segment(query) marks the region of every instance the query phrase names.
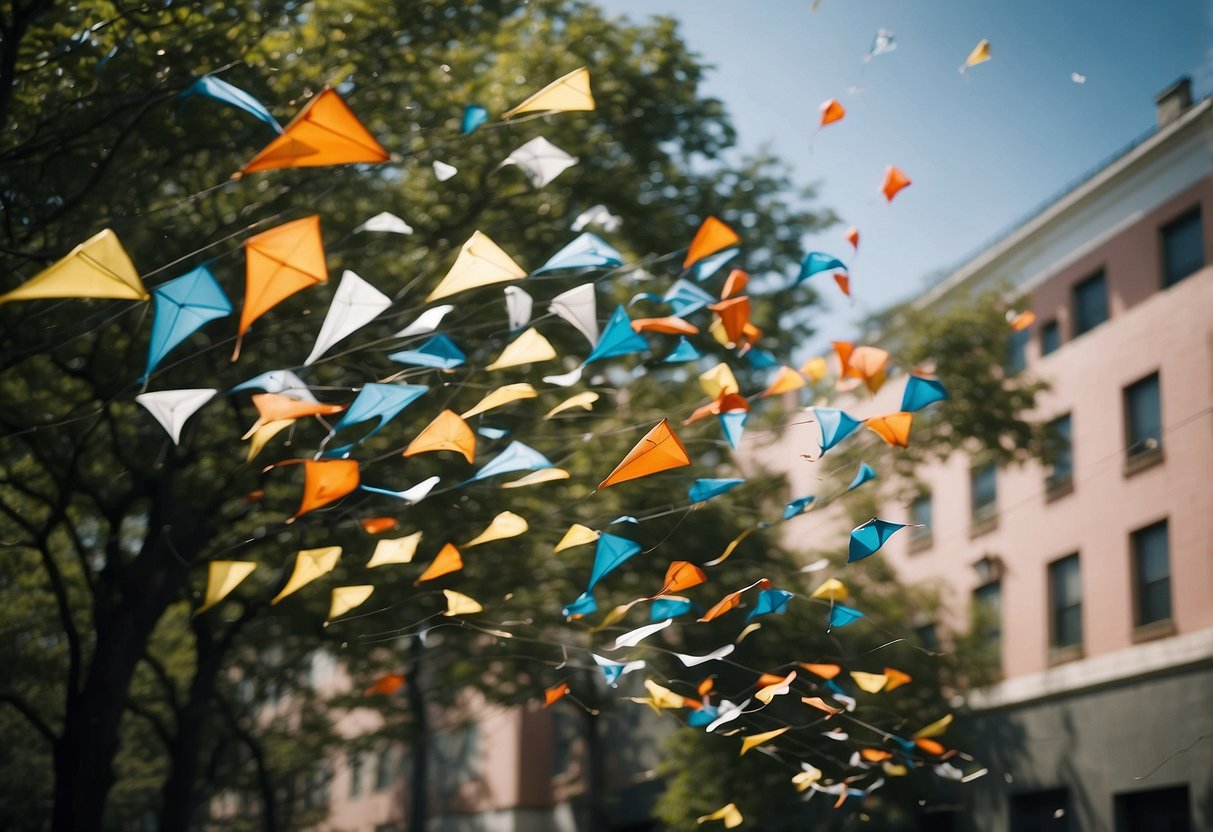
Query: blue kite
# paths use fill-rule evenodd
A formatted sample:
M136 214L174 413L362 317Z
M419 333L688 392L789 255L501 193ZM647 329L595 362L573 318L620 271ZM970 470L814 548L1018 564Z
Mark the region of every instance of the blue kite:
M232 314L232 305L207 267L199 267L152 290L155 310L144 379L148 376L168 352L208 322Z
M648 349L648 343L641 335L633 330L630 319L622 305L616 308L591 353L583 362L583 366L599 360L641 352Z
M702 357L702 353L684 336L680 336L679 340L674 349L663 359L663 363L671 364L678 363L684 363L697 360Z
M695 279L701 282L711 277L730 260L738 254L739 248L729 248L705 258L699 261L690 268Z
M744 622L748 623L753 619L762 615L775 614L785 614L788 603L794 595L790 591L775 589L768 589L760 592L754 609L747 616Z
M466 135L471 133L478 127L486 122L488 118L488 111L485 107L475 104L470 104L465 106L461 122L461 134Z
M622 255L614 248L591 232L584 232L556 253L533 274L540 274L546 272L565 269L592 268L614 268L623 264Z
M839 408L815 407L814 411L820 426L822 435L821 444L821 450L823 454L851 434L861 426L862 422L853 418Z
M334 433L340 429L374 419L379 419L379 424L364 439L377 432L406 408L429 390L425 385L402 384L367 383L332 429Z
M874 518L852 530L850 534L848 563L863 559L877 552L892 535L907 525L882 520Z
M509 431L504 429L487 426L481 426L477 428L477 433L491 440L495 440L503 438L508 435Z
M481 468L469 482L474 482L505 473L546 469L555 467L552 463L539 452L520 442L515 440L490 462Z
M854 478L845 490L849 492L857 488L861 485L878 477L875 470L865 462L862 462Z
M666 597L657 599L653 602L650 611L649 618L650 622L656 622L685 615L692 611L694 604L688 599Z
M694 503L704 502L714 497L729 491L745 482L744 478L703 478L695 480L688 492L688 498Z
M746 354L747 361L751 368L759 371L779 366L779 362L774 354L768 350L758 349L751 349Z
M748 412L726 412L718 415L718 419L726 439L733 450L738 448L744 431L744 427L748 418Z
M808 252L801 261L801 267L795 284L798 284L821 272L837 269L847 270L847 267L840 260L828 254L820 252Z
M184 91L181 95L200 94L242 110L267 124L279 134L283 133L283 128L264 105L250 94L215 76L207 75L199 78Z
M908 376L906 385L904 389L900 410L904 412L916 412L935 402L946 400L948 396L946 389L939 380L926 378L912 374Z
M795 499L786 504L783 514L782 519L787 520L797 516L805 511L815 500L815 496L808 496Z
M844 627L864 617L864 614L858 610L846 606L841 604L834 604L831 609L829 615L829 627Z
M642 550L640 544L632 540L607 533L602 533L599 538L596 545L595 556L590 578L586 592L591 592L599 580Z
M462 365L466 360L466 355L445 335L439 334L426 341L418 348L414 350L405 350L390 354L388 358L399 363L438 369L450 369Z
M585 615L590 614L596 611L598 607L595 597L587 591L581 595L573 602L562 609L562 614L567 618L576 615Z
M680 278L669 288L661 298L662 301L670 305L675 316L684 317L715 302L717 299L692 282Z

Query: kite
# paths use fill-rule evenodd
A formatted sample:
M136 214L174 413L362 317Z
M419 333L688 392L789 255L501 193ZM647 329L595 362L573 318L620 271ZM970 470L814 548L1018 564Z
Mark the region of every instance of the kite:
M447 450L461 453L469 463L474 461L475 451L475 437L470 428L463 419L450 410L443 410L406 448L402 455L408 457L427 452Z
M432 161L432 166L436 179L440 182L444 182L454 177L458 173L458 169L454 166L439 160Z
M850 278L847 274L841 273L835 273L833 277L843 294L849 297L851 296L850 287Z
M819 599L834 602L845 600L848 596L848 592L844 584L836 578L829 578L816 588L810 596L811 599ZM827 678L831 678L836 672Z
M403 688L406 682L406 677L402 674L385 674L369 686L364 691L364 695L369 696L378 694L387 695L393 695Z
M696 280L701 282L711 277L730 260L738 254L739 249L734 247L706 257L691 267L692 274Z
M650 611L650 621L656 621L668 618L674 618L682 616L690 612L695 605L688 599L675 596L659 598L653 602Z
M387 358L399 363L445 370L450 370L465 363L467 357L445 334L438 334L429 339L417 349L400 351L390 354Z
M770 589L770 580L763 578L750 585L727 595L705 613L697 622L702 623L708 622L739 606L741 597L743 593L756 587Z
M680 338L674 349L663 358L663 363L684 363L694 361L702 357L702 353L689 341L684 336Z
M770 614L784 615L789 602L794 595L786 590L770 589L764 589L759 593L758 600L754 608L746 617L745 623L750 623L754 618Z
M942 735L952 723L954 716L949 713L915 732L912 736L913 739L928 738L933 738Z
M434 559L418 578L416 583L428 581L463 569L463 564L460 552L453 544L447 542L442 547Z
M750 750L775 738L791 729L791 725L754 735L751 735L743 737L742 745L740 755L744 755ZM726 828L731 828L727 822L726 823Z
M908 376L899 411L911 413L916 412L935 402L946 400L948 396L947 391L939 380L912 374Z
M784 677L778 677L764 685L755 693L755 699L765 704L769 704L775 696L785 695L791 691L791 683L795 680L797 675L795 671L792 671ZM764 678L768 675L764 673Z
M606 206L601 204L597 204L578 215L571 227L572 232L579 232L591 224L599 225L606 233L613 233L621 226L622 222L621 218L610 213Z
M1077 72L1071 72L1070 78L1073 83L1081 85L1086 83L1087 77Z
M487 394L471 409L462 413L461 417L465 420L488 411L518 400L536 398L538 394L532 385L522 382L503 386Z
M841 120L845 116L846 111L842 104L835 99L831 98L822 103L819 108L820 114L820 121L819 128Z
M681 336L698 334L698 327L685 321L679 317L667 316L667 317L635 319L630 323L635 332L652 332L664 334L683 335Z
M253 562L237 561L213 561L208 564L208 576L202 605L193 614L197 615L209 609L221 601L228 595L256 568L257 564Z
M877 552L892 535L907 525L882 520L875 518L851 530L848 554L848 563L863 559Z
M554 467L548 459L538 452L518 441L513 441L509 446L490 462L481 468L469 482L474 482L505 473L542 469Z
M1010 327L1013 332L1020 332L1029 328L1036 322L1036 314L1031 310L1026 310L1017 314L1008 309L1007 317Z
M493 541L515 537L524 533L528 530L529 526L525 518L506 510L497 515L483 532L463 545L464 549Z
M479 426L477 431L480 435L493 440L503 438L509 434L508 430L486 426Z
M860 466L855 476L845 491L849 492L857 488L861 485L878 477L875 470L865 462L861 462Z
M371 558L365 568L372 568L392 564L411 563L415 554L423 533L419 531L401 538L379 540Z
M391 305L392 300L351 270L345 270L312 351L304 362L304 366L309 366L333 345L369 323Z
M723 821L725 829L733 829L742 825L744 818L735 803L729 803L712 813L697 818L697 823L701 824L708 821L717 820Z
M716 313L723 328L728 341L734 344L741 344L756 340L756 336L751 338L753 328L749 320L751 308L748 296L740 296L709 305L709 309Z
M884 179L881 188L882 193L885 195L887 201L891 203L898 192L912 184L911 180L896 166L890 165L886 167Z
M613 646L608 649L617 650L626 647L633 647L649 636L664 629L672 624L672 619L667 619L657 623L645 625L622 635L618 636Z
M596 547L594 561L586 593L590 593L600 580L626 561L641 551L641 545L633 540L610 534L604 533L599 536Z
M426 303L471 289L496 283L526 278L526 272L521 268L493 241L488 236L477 230L463 245L451 268L425 300Z
M890 446L904 447L908 445L910 429L913 417L913 413L900 412L887 415L870 418L864 421L864 425L879 436Z
M483 606L467 595L447 589L442 590L447 602L447 608L442 614L448 617L478 613L483 611Z
M645 668L646 664L643 660L622 663L607 659L596 654L590 654L600 668L608 684L612 687L616 687L619 679L622 675Z
M554 81L513 108L501 114L504 121L520 113L535 112L591 111L595 109L595 103L591 92L589 74L585 67L574 70Z
M389 154L366 129L338 94L330 88L326 88L308 103L277 137L241 169L240 175L275 169L299 167L313 167L362 163L383 163L389 160Z
M285 419L295 419L309 416L330 415L346 410L346 406L325 404L314 401L309 401L278 393L262 393L253 395L252 400L259 414L259 418L246 437L262 426L270 422Z
M822 775L822 771L808 763L800 763L803 770L795 775L791 780L796 786L798 792L802 792L806 790L814 783L821 779Z
M548 310L572 325L582 333L592 345L596 343L599 335L596 314L596 302L593 283L587 283L568 290L553 298L549 305Z
M330 572L335 568L342 553L342 546L330 546L316 549L302 550L297 553L295 565L291 575L286 584L270 602L273 605L320 577Z
M376 426L363 440L376 433L406 408L430 389L424 385L400 384L367 383L331 431L335 433L345 427L372 420L379 420Z
M437 329L444 317L454 309L454 305L440 305L427 310L410 324L392 336L395 337L407 337L412 335L427 334Z
M829 626L840 628L850 624L859 619L864 617L863 613L858 610L851 608L841 604L834 604L831 608L829 615Z
M571 409L580 408L589 411L592 409L593 404L599 400L599 394L591 391L586 391L574 395L552 408L544 417L545 420L549 420L558 414Z
M14 289L0 296L0 304L16 301L55 298L100 298L134 300L147 300L149 295L125 250L112 230L105 229L74 248L64 257Z
M288 523L313 510L329 504L349 494L359 486L359 462L352 460L289 460L276 465L303 464L305 471L305 481L300 506Z
M729 491L745 482L745 478L707 478L705 479L698 479L693 483L688 492L688 497L692 503L702 503L714 497Z
M245 91L213 75L204 75L184 90L181 95L199 94L236 108L264 122L279 134L283 134L283 128L262 103Z
M959 69L962 75L968 67L972 67L985 62L992 58L989 40L982 38L969 54L964 63Z
M281 419L268 422L257 427L243 438L249 438L250 444L246 458L246 462L251 462L264 448L267 443L277 434L295 423L296 419Z
M825 359L821 357L815 357L810 359L801 367L800 372L813 383L817 383L823 379L827 372L827 367Z
M561 683L545 690L545 703L544 708L548 707L570 693L571 691L567 683Z
M734 644L727 644L703 656L697 656L678 653L673 654L688 668L697 666L710 661L718 661L728 656L736 649Z
M872 393L876 393L883 385L886 379L886 370L889 359L888 352L879 348L868 346L853 348L847 342L834 342L838 353L843 375L860 379Z
M144 375L145 380L168 352L208 322L232 314L232 305L207 267L199 267L152 290L155 312Z
M740 237L727 225L713 216L709 216L704 221L696 233L689 247L683 262L683 269L689 268L707 257L737 245L740 241ZM705 279L707 275L696 275L699 280Z
M724 395L739 393L739 385L730 367L726 363L722 362L703 373L699 376L700 384L706 395L713 399L718 399Z
M668 569L662 587L655 597L664 596L696 586L706 582L706 574L697 566L687 561L673 561Z
M841 672L841 666L834 664L799 663L801 667L825 679L832 679Z
M411 488L401 491L395 491L362 485L362 490L372 493L388 496L401 500L407 504L416 504L425 498L441 479L437 476L431 476Z
M562 614L567 618L577 618L595 612L598 607L595 597L591 593L587 592L581 595L573 602L562 609Z
M846 266L837 258L822 252L808 252L802 260L799 273L794 286L810 278L814 275L823 272L836 269L846 270Z
M617 357L644 351L648 349L648 343L641 335L635 332L624 307L620 304L615 310L590 354L583 362L583 366L603 359Z
M832 706L819 697L802 697L801 702L822 711L830 715L836 715L843 712L843 709Z
M507 286L504 290L510 331L515 331L522 328L531 318L533 307L533 299L527 292L516 286Z
M863 64L869 62L873 57L893 51L897 48L894 32L883 28L880 28L874 38L869 51L862 60Z
M232 361L238 359L244 335L254 321L285 299L310 286L327 282L328 277L318 215L314 215L277 226L250 238L245 242L246 262L246 291Z
M844 235L844 239L849 243L850 243L854 251L857 251L859 246L860 236L858 229L853 226L848 228Z
M739 447L745 424L748 418L748 412L726 412L718 415L718 420L724 433L726 440L731 448L735 450Z
M555 546L552 552L557 553L574 547L597 541L600 537L600 533L580 524L573 524Z
M821 450L823 454L851 434L863 423L854 419L842 410L835 408L815 407L813 410L821 428L822 437L821 442Z
M876 674L858 671L852 671L850 675L852 679L858 687L868 693L877 693L884 689L889 679L883 674Z
M487 121L488 117L488 112L486 108L480 105L474 104L470 104L465 106L461 121L461 134L466 135L471 133L478 127Z
M374 535L396 529L399 525L399 521L393 517L382 516L382 517L367 518L359 522L366 534Z
M578 159L562 150L543 137L537 137L530 140L509 154L500 166L512 165L517 166L524 171L535 188L542 188L551 182L565 170L577 164Z
M691 465L691 461L684 446L670 426L668 420L663 419L648 432L605 479L598 485L600 491L615 484L643 477L663 471Z
M887 677L886 691L891 691L912 681L912 677L902 671L892 668L886 667L883 674Z
M548 468L530 473L519 479L501 485L501 489L510 489L530 486L552 481L569 479L571 475L567 470L556 468Z
M630 700L639 704L645 704L651 707L654 711L659 713L661 709L676 709L687 707L691 702L685 698L658 684L651 679L646 679L644 685L649 694L647 697L630 697Z
M807 385L803 376L791 367L782 366L768 387L759 395L766 397L792 392Z
M187 420L218 393L216 389L204 388L200 389L190 389L170 390L139 394L134 399L150 412L172 438L174 445L178 445L180 441L180 434Z
M325 622L326 626L334 620L344 615L364 603L374 591L374 585L355 585L334 588L332 591L329 612Z
M353 234L364 231L410 235L415 231L403 219L389 212L382 212L367 220L355 228Z
M549 341L533 327L528 329L507 345L495 361L486 366L486 370L491 371L557 359L557 354Z
M229 393L237 392L249 389L260 389L270 393L281 393L298 400L316 404L318 403L306 385L296 374L289 370L276 370L262 373L232 388Z
M785 505L784 511L781 520L788 520L803 513L812 505L816 498L815 496L807 496L792 500Z
M750 700L747 699L739 705L733 703L726 700L722 701L715 719L706 726L705 731L710 733L722 725L735 720L745 713L744 708L750 704Z

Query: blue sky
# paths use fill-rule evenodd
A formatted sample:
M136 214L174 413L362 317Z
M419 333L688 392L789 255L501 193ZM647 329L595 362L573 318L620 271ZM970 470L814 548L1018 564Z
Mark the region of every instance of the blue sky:
M767 143L792 166L799 183L818 183L821 204L835 209L844 223L809 241L810 246L851 260L850 247L840 237L848 224L859 227L862 243L853 270L854 306L829 285L820 286L829 311L819 326L823 337L845 336L863 314L915 293L930 273L953 266L1059 190L1154 125L1154 96L1182 75L1192 75L1196 99L1213 91L1213 4L1196 0L983 0L821 0L815 12L809 0L597 0L608 13L642 20L656 13L677 18L686 41L713 69L702 92L723 99L735 122L742 150L754 150ZM879 190L886 164L900 166L914 182L888 206ZM880 27L894 31L898 49L861 66L860 61ZM848 109L845 119L816 134L819 103L833 96ZM961 75L957 69L982 37L991 41L993 59ZM1081 86L1070 79L1072 71L1087 77Z

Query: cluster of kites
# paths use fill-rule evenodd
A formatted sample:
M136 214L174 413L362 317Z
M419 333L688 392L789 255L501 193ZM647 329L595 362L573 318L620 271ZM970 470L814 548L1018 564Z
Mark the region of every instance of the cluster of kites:
M792 367L762 347L762 331L753 319L746 272L725 268L744 246L741 237L722 220L708 216L685 249L677 277L661 291L645 291L599 315L599 284L634 267L590 226L609 236L622 220L598 205L576 218L570 242L530 272L480 230L470 237L394 341L389 358L404 368L386 379L367 380L351 402L320 402L305 382L308 369L392 307L395 301L352 271L343 272L310 354L295 368L264 370L231 389L147 389L162 361L201 328L233 315L235 307L206 265L148 289L114 233L103 229L53 265L2 296L0 304L49 298L106 298L155 303L142 391L135 398L177 444L191 419L202 419L215 397L250 394L259 417L245 435L248 461L302 419L337 417L313 456L275 464L304 466L302 493L293 520L360 492L397 506L413 506L442 491L474 487L509 489L547 487L573 476L530 445L481 420L483 414L506 412L522 401L558 395L543 419L575 417L604 403L582 380L592 366L652 354L656 364L695 367L702 398L680 427L665 418L652 425L596 486L599 491L695 464L677 431L702 420L715 420L722 445L739 448L751 408L823 380L831 367L823 356ZM762 673L742 695L717 696L711 675L694 685L645 678L643 697L630 697L656 710L681 712L687 725L737 739L742 756L757 748L772 754L789 731L815 730L853 753L800 765L790 783L801 792L829 794L837 808L916 768L928 767L947 780L967 780L981 775L968 756L940 742L952 716L897 735L856 717L859 703L914 682L897 667L860 668L804 656L777 674ZM647 622L586 653L608 686L647 665L636 653L658 647L661 632L675 626L702 626L747 607L739 634L705 655L673 654L687 669L727 660L767 616L783 614L797 597L763 576L702 606L687 591L711 583L710 571L731 556L749 533L794 519L821 502L815 494L789 500L781 514L742 532L717 558L702 564L675 560L652 593L613 607L593 625L594 634L621 623L635 607L647 608ZM276 137L239 172L244 176L285 168L384 163L392 158L334 90L323 90L284 128L259 101L216 76L205 76L188 90L245 111L274 129ZM319 216L307 216L245 238L246 281L232 361L260 319L289 297L329 281ZM460 411L434 408L429 423L406 443L403 457L443 452L462 458L452 478L433 476L400 489L365 481L366 467L354 457L366 438L386 429L408 407L422 407L431 386L402 379L465 380L472 375L496 381ZM943 384L926 374L908 374L899 411L860 421L837 407L810 408L822 432L816 458L864 428L894 447L908 444L915 413L947 397ZM552 548L557 553L583 546L594 551L584 591L562 610L569 621L597 616L602 588L643 546L625 535L573 523ZM502 283L511 338L489 364L473 365L477 347L443 324L466 293ZM467 549L528 533L527 519L505 510L467 541L444 540L416 583L458 576ZM577 68L501 116L595 109L588 72ZM537 189L547 186L578 160L540 136L525 143L500 163L518 167ZM834 343L839 376L874 392L885 384L890 355L875 346ZM421 531L393 538L399 518L385 515L360 521L377 540L368 569L410 564L421 549ZM276 604L333 571L344 554L338 545L298 551L292 571L271 603ZM839 577L829 577L802 602L821 604L823 629L841 629L866 619ZM211 560L198 615L233 595L258 565L253 561ZM850 532L849 563L873 556L904 525L875 517ZM744 726L778 697L800 698L808 723L751 733ZM792 286L828 274L849 294L849 268L833 254L806 253ZM369 600L376 587L366 584L332 587L327 622L339 620ZM585 358L572 367L536 324L570 327L586 340ZM703 476L689 484L686 510L727 495L745 480ZM533 317L534 297L522 287L539 276L577 282L550 299L546 316ZM471 621L492 611L470 596L448 586L444 616ZM359 226L359 233L412 234L405 219L382 213ZM699 819L733 828L744 822L735 803ZM740 364L769 377L762 389L744 391L734 370ZM489 120L487 108L469 104L460 131L470 135ZM891 165L881 188L889 201L911 182ZM563 357L562 372L544 375L541 387L516 377ZM546 706L576 696L573 681L563 681L542 693ZM367 693L392 693L407 681L393 673L377 681ZM838 497L875 478L875 470L863 463ZM844 117L842 105L832 99L821 108L823 126ZM872 55L893 49L892 34L881 32ZM454 166L434 163L439 181L458 174ZM731 357L710 367L704 345ZM985 42L969 59L970 66L990 57ZM485 631L508 639L507 625L495 623ZM858 251L860 233L852 227L844 237ZM662 314L633 317L638 304ZM824 559L800 571L829 570ZM625 515L609 526L643 522ZM349 428L371 431L351 441ZM499 449L484 461L484 446Z

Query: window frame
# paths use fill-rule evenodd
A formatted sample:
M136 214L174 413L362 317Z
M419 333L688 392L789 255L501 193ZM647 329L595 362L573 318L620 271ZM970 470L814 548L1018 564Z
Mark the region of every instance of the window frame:
M1140 630L1144 628L1167 628L1173 623L1174 617L1173 577L1170 538L1169 518L1165 517L1130 531L1129 544L1133 616L1134 629ZM1167 602L1166 616L1147 621L1143 619L1143 601L1146 584L1143 578L1141 543L1144 535L1161 528L1164 535L1166 568Z
M969 498L970 504L970 522L971 530L977 532L983 532L996 526L999 513L998 502L998 464L992 461L988 461L974 466L970 468ZM992 498L988 503L978 506L976 502L978 474L988 469L991 471L993 479Z
M1071 303L1072 317L1071 338L1075 339L1096 329L1111 318L1108 289L1107 273L1105 268L1101 267L1073 285L1071 292ZM1079 313L1080 307L1079 296L1084 287L1092 285L1098 282L1103 288L1103 317L1098 321L1085 327Z
M1081 656L1085 639L1083 620L1082 566L1079 552L1074 552L1049 562L1046 567L1047 573L1048 611L1048 632L1050 655L1054 662L1067 660ZM1062 566L1074 563L1078 582L1078 601L1064 606L1058 605L1059 585L1058 575ZM1078 637L1076 642L1061 642L1060 623L1061 615L1077 606L1078 612Z
M1206 247L1204 236L1204 220L1201 203L1197 202L1174 217L1159 228L1159 265L1160 289L1165 290L1182 282L1197 272L1207 264ZM1199 235L1200 250L1199 265L1172 280L1168 266L1167 236L1184 222L1190 221L1195 216L1197 230Z
M932 491L925 489L919 491L909 506L909 519L911 526L910 530L909 551L915 553L930 548L933 543L933 495ZM927 522L923 525L917 525L921 522L915 508L925 501L927 508Z
M994 653L997 659L997 668L1001 674L1003 663L1002 655L1003 639L1003 617L1002 580L994 579L974 588L971 595L971 601L975 610L991 608L989 597L993 596L997 602L994 608L995 620L993 633L982 633L983 637L988 639L996 645Z
M1040 325L1038 335L1038 343L1039 353L1041 358L1045 357L1057 351L1062 345L1060 322L1056 317ZM1055 344L1049 349L1046 338L1046 333L1051 333L1055 335L1056 339Z
M1134 473L1137 469L1136 464L1140 461L1145 461L1145 467L1161 459L1163 448L1163 427L1161 373L1157 369L1122 387L1122 413L1124 446L1126 473ZM1157 425L1157 437L1135 438L1133 412L1131 405L1131 396L1145 384L1152 380L1156 389L1157 407L1156 417ZM1149 444L1152 439L1154 444Z
M1067 460L1067 467L1063 476L1059 476L1056 464L1052 465L1045 478L1046 501L1051 501L1072 492L1074 488L1074 453L1073 430L1073 415L1072 410L1056 416L1048 422L1049 429L1056 431L1057 424L1064 422L1066 426L1064 433L1066 444L1064 456Z

